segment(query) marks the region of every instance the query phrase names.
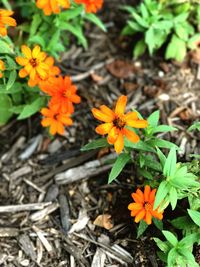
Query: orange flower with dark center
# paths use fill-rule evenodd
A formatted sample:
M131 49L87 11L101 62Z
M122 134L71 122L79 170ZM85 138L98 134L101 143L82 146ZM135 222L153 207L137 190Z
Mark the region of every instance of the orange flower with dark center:
M85 6L86 12L91 13L95 13L100 9L101 9L103 4L103 0L76 0L74 1L78 4L83 4Z
M43 9L44 14L47 16L51 15L52 13L56 14L60 13L60 8L62 8L66 9L70 7L70 0L37 0L36 4L39 9Z
M163 216L163 212L159 211L159 207L156 209L155 210L153 209L155 198L156 189L153 189L151 192L151 189L149 185L146 185L144 191L144 193L139 189L136 190L136 193L132 193L132 197L135 202L128 205L128 208L131 212L131 216L134 217L135 217L135 222L137 223L142 220L144 220L148 225L152 223L152 217L153 217L159 220L162 220Z
M23 67L19 72L19 76L22 78L27 77L25 76L30 76L30 80L34 80L38 77L42 79L46 79L48 77L49 67L47 63L45 63L45 60L47 56L45 52L42 52L40 46L36 45L33 49L32 52L30 48L25 45L22 45L21 49L23 54L24 54L24 58L20 56L16 57L16 62Z
M44 117L41 122L42 126L45 127L50 127L50 132L53 136L54 135L57 133L61 135L65 134L64 133L64 126L69 126L73 124L73 122L71 118L69 113L62 114L64 113L60 113L49 105L49 108L43 108L41 111L41 113Z
M115 151L120 154L124 147L124 136L126 136L131 142L136 143L140 140L139 136L134 132L126 128L126 126L137 128L145 128L148 126L148 122L145 120L140 120L136 112L129 112L126 114L124 114L127 101L127 96L121 95L116 104L115 111L113 111L105 105L100 106L100 109L93 108L92 111L94 117L99 120L105 122L97 126L95 130L98 134L103 135L108 134L107 140L109 144L114 144Z
M81 99L80 98L76 93L77 91L77 87L71 83L71 78L67 76L63 77L59 76L58 78L52 78L49 83L44 84L40 86L40 89L51 97L50 104L54 109L58 110L63 113L72 113L74 112L74 108L73 104L75 103L76 104L80 103Z
M5 70L5 66L3 61L1 59L0 62L0 78L4 77L3 76L2 70L3 72Z
M13 26L15 27L17 25L16 20L9 16L13 15L14 12L9 10L0 9L0 35L5 36L7 35L7 30L5 26L7 25L9 26Z
M55 66L54 65L54 59L52 57L48 57L44 60L44 64L48 65L48 76L44 77L43 78L36 74L35 78L34 80L30 79L29 78L28 85L31 87L33 87L37 85L40 87L42 87L44 85L49 85L51 78L53 78L59 75L61 71L60 71L59 67Z

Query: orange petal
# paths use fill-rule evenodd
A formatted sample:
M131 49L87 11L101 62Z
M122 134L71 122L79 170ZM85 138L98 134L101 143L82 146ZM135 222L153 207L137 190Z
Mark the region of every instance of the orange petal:
M38 56L40 52L41 49L39 45L37 45L33 48L32 53L32 58L36 58L34 59L38 58Z
M121 95L117 101L115 109L115 113L118 115L120 115L124 114L126 106L127 100L127 96L122 95L122 97Z
M131 210L139 210L143 209L143 205L140 203L131 203L128 205L128 209Z
M149 202L149 198L151 190L150 186L148 185L146 185L144 191L144 200L145 202Z
M19 77L21 78L25 78L28 74L26 70L25 69L21 69L19 72Z
M156 210L152 210L151 212L152 216L160 220L164 219L163 218L163 213L162 212L158 212L157 209Z
M112 128L108 134L107 140L109 144L114 144L116 141L118 137L119 132L117 128L116 127L112 127Z
M150 192L149 199L149 203L153 203L155 199L155 197L156 189L154 189Z
M123 135L120 130L117 138L114 144L114 147L117 154L121 153L124 147L124 140Z
M145 209L143 209L136 215L135 220L136 224L137 223L144 218L146 213Z
M5 27L1 27L1 24L0 26L0 35L5 36L7 35L7 29Z
M125 122L127 120L137 120L138 119L138 115L137 112L128 112L125 116L124 114L124 118Z
M54 135L57 133L57 121L53 120L52 121L50 128L50 132L53 136Z
M144 203L144 196L143 192L139 189L136 190L136 194L138 194L143 201Z
M139 203L143 203L144 201L143 196L141 197L142 196L136 193L132 193L131 195L135 202Z
M16 62L20 65L24 66L28 64L29 60L26 58L24 58L19 56L17 57L16 58Z
M73 121L72 120L69 116L65 115L61 115L61 113L58 117L58 120L64 124L64 125L69 126L73 124Z
M135 143L139 142L140 138L139 137L135 132L131 131L128 129L124 128L123 130L123 134L127 137L128 140L134 143Z
M25 58L31 59L32 57L31 49L25 45L22 45L21 47L22 53L27 57Z
M101 111L111 117L112 117L113 121L115 118L115 114L110 108L105 105L101 105L100 108Z
M152 216L150 212L148 211L146 211L146 214L144 220L149 226L152 222Z
M132 217L136 216L139 212L141 210L131 210L131 215Z
M16 25L16 20L10 17L4 17L3 19L3 23L10 26L16 26L17 24Z
M94 108L90 111L92 111L94 117L99 120L105 122L112 122L113 120L113 118L99 110L95 108Z
M134 128L146 128L148 126L148 122L145 120L133 120L130 119L126 120L126 125L130 126Z
M51 125L52 121L52 119L50 118L44 118L43 120L42 118L41 124L43 127L47 127Z
M99 134L102 135L108 134L112 128L113 127L113 123L106 123L102 124L96 127L95 131Z

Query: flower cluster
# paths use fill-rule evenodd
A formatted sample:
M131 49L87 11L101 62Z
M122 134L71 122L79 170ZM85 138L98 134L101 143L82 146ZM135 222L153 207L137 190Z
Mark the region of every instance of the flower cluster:
M8 10L0 9L0 35L2 36L6 36L7 34L7 32L6 25L11 26L16 26L17 24L15 19L11 17L13 15L13 11Z
M1 59L0 62L0 78L4 77L3 76L2 70L3 72L5 70L5 66L3 61Z
M144 189L144 193L139 189L136 190L136 193L132 193L132 197L135 202L128 205L128 208L131 212L131 216L134 217L135 217L135 222L137 223L142 220L144 220L148 225L152 223L152 217L153 217L159 220L162 220L163 216L163 212L159 211L159 206L158 208L154 210L153 208L155 199L156 189L151 190L150 186L148 185L146 185Z
M124 136L132 142L137 143L140 139L138 135L133 131L125 127L128 126L138 128L146 128L148 125L148 121L139 119L137 112L129 112L126 114L124 114L126 106L127 100L127 96L121 95L116 104L115 110L113 111L109 108L103 104L99 109L93 108L92 110L93 116L104 123L96 127L96 132L101 135L108 134L107 140L109 144L113 144L116 152L120 154L124 147Z
M60 10L61 8L66 9L70 8L70 0L37 0L36 3L37 7L40 9L42 9L45 15L48 16L52 14L56 14L60 13ZM73 1L77 4L83 4L85 8L86 12L91 13L95 13L101 8L103 4L103 0L75 0Z
M72 125L72 121L70 117L74 110L74 104L80 103L80 97L76 94L77 90L76 86L72 84L70 77L66 76L66 77L59 76L60 74L60 69L54 65L54 59L41 50L40 46L36 45L32 50L28 47L26 45L22 45L21 49L24 57L20 56L16 57L16 62L23 67L19 72L19 76L22 78L29 76L28 85L32 87L37 85L42 92L50 96L50 100L48 104L48 108L42 108L41 113L44 117L41 123L43 127L50 127L50 133L53 135L57 133L62 135L64 132L64 126L68 126Z

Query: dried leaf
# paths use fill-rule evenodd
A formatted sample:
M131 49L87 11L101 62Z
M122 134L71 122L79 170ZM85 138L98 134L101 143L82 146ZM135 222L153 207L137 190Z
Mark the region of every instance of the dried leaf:
M134 71L135 73L136 68L133 64L132 62L125 61L121 60L117 60L107 65L107 67L108 71L114 76L118 78L122 78L123 79L128 78Z
M91 76L92 80L96 82L99 82L103 80L103 77L95 73L92 73Z
M95 220L93 223L94 225L105 228L105 229L110 230L112 227L113 229L113 224L111 220L111 215L107 214L102 214L104 215L99 215Z

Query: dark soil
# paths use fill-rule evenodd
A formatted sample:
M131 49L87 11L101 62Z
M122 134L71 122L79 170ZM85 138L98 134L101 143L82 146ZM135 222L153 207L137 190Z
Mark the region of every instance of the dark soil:
M155 56L151 58L147 55L136 61L132 59L132 46L137 40L120 36L120 32L128 15L118 9L120 1L111 0L106 2L100 16L108 28L108 32L104 33L92 25L85 25L90 48L86 51L82 48L73 44L70 50L63 54L60 66L64 74L71 75L73 80L77 84L82 101L76 108L73 126L68 129L63 137L50 138L45 130L40 125L40 115L35 116L25 121L17 121L13 119L5 126L0 128L0 204L1 206L53 202L42 208L43 214L38 214L37 210L26 210L1 213L0 222L0 266L73 266L114 266L163 266L156 255L156 247L151 237L159 233L152 225L141 239L136 239L136 226L130 216L127 206L131 201L130 195L141 182L135 175L134 170L131 166L124 170L117 181L108 186L107 181L110 167L106 168L104 164L96 169L96 174L85 173L84 166L70 175L70 182L62 185L59 179L61 173L73 168L95 160L101 160L113 151L108 149L86 153L81 153L79 149L90 140L97 138L95 131L96 122L91 114L91 108L103 104L113 106L119 95L124 94L128 95L128 108L135 107L145 118L153 111L159 109L161 113L160 123L169 124L177 127L178 131L162 136L182 147L183 151L179 156L180 161L189 160L189 154L200 153L199 136L186 132L191 123L200 118L200 90L197 75L198 66L191 62L189 57L181 66L174 62L165 62L161 56ZM92 224L98 215L110 214L113 226L110 230ZM78 170L82 176L80 180L72 182ZM137 1L121 1L121 4L128 3Z

